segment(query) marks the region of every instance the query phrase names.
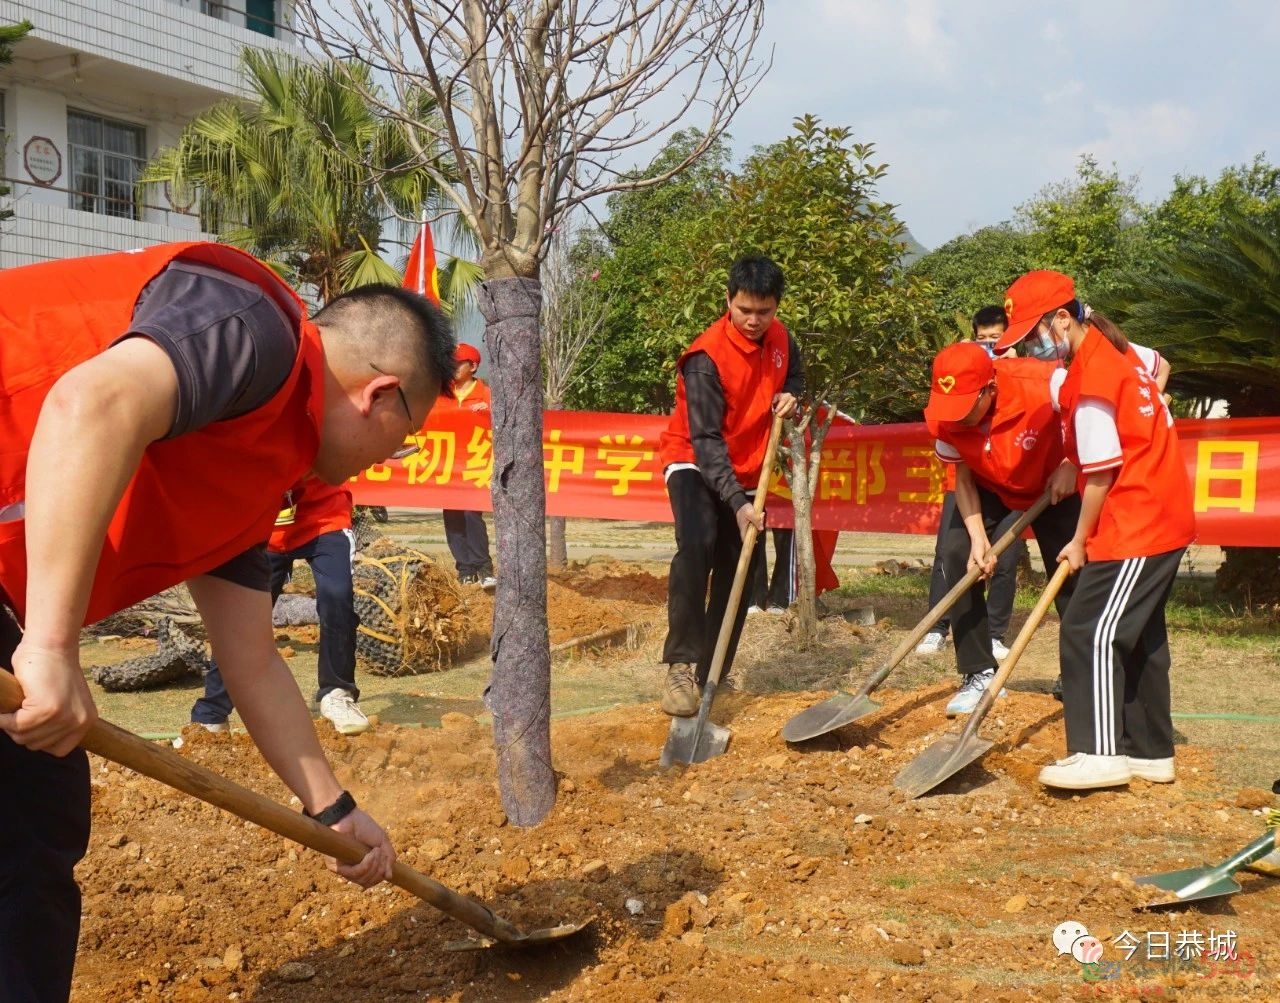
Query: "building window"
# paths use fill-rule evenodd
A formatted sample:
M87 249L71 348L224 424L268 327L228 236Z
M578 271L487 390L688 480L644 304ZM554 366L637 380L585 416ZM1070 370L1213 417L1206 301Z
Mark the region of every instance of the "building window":
M276 35L276 0L247 0L246 7L246 26L249 30L273 37Z
M133 219L141 219L141 206L138 199L135 183L144 163L145 128L78 111L68 111L68 144L70 164L71 208L94 213Z

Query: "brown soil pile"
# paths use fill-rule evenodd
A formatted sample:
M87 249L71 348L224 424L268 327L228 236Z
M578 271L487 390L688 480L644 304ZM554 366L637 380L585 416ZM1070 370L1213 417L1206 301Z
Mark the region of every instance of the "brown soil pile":
M624 1001L709 999L967 1001L1077 1000L1097 996L1078 963L1056 952L1050 939L1057 924L1076 919L1107 946L1123 932L1234 931L1240 955L1251 954L1259 971L1250 977L1168 966L1141 978L1131 965L1107 990L1133 995L1142 984L1188 999L1206 986L1259 1000L1277 998L1280 890L1271 879L1242 873L1243 893L1163 913L1132 911L1142 897L1123 875L1178 869L1224 858L1262 832L1256 806L1218 775L1203 749L1179 748L1179 783L1077 796L1048 794L1034 780L1037 769L1062 749L1060 705L1041 693L1015 692L998 703L982 730L997 743L984 759L920 800L908 801L892 787L895 774L944 731L949 682L914 692L882 691L884 706L875 715L800 749L782 744L778 729L819 695L723 693L714 715L734 733L727 754L691 768L658 769L669 720L652 705L563 720L554 725L553 750L562 776L557 807L541 825L525 831L506 824L496 796L491 734L464 715L446 715L442 730L386 727L351 740L320 732L344 782L389 828L403 860L527 929L595 917L591 928L568 941L526 951L449 952L469 931L392 887L362 892L325 871L317 856L117 767L94 760L94 837L80 874L85 892L83 937L73 1000L271 1001L504 1000ZM187 730L183 754L276 799L286 795L246 738Z

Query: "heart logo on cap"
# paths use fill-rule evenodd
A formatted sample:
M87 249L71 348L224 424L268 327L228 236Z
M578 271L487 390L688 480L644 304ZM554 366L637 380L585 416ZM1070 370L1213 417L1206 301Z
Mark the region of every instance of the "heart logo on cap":
M1012 297L1006 297L1003 306L1005 312L1007 316L1011 317L1013 313L1014 303Z
M954 389L956 382L955 376L947 375L942 377L938 378L937 382L939 388L943 393L948 394Z

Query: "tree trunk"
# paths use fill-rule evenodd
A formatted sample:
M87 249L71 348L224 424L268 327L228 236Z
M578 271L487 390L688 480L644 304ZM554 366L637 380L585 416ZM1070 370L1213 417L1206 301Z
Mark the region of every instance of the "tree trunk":
M531 278L496 278L482 284L477 302L486 322L485 338L492 386L493 472L491 485L498 564L501 570L495 598L491 647L493 667L487 703L493 715L501 803L511 823L524 827L541 821L555 804L556 786L550 754L550 660L547 612L542 390L539 316L541 283Z
M795 549L797 575L795 605L797 621L797 648L803 651L810 651L817 645L816 585L815 580L816 570L812 531L812 492L810 488L810 470L803 433L792 431L788 445L790 460L790 484L794 516L793 545Z
M567 564L566 517L559 516L549 518L550 535L549 546L549 566L557 570L563 570Z

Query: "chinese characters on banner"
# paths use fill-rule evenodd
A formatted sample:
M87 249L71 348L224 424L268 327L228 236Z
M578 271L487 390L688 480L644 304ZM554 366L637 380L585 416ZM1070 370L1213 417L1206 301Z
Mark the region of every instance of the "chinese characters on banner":
M944 471L923 424L833 427L825 441L813 512L815 529L934 534L944 489ZM642 521L672 521L656 447L667 417L605 413L550 411L544 414L543 453L548 515ZM1280 547L1280 419L1214 419L1178 421L1177 427L1194 493L1199 544ZM490 510L491 431L467 412L441 418L413 438L422 449L407 459L373 466L352 481L352 492L358 504L430 509ZM791 525L792 517L785 484L776 473L769 508L771 525Z

